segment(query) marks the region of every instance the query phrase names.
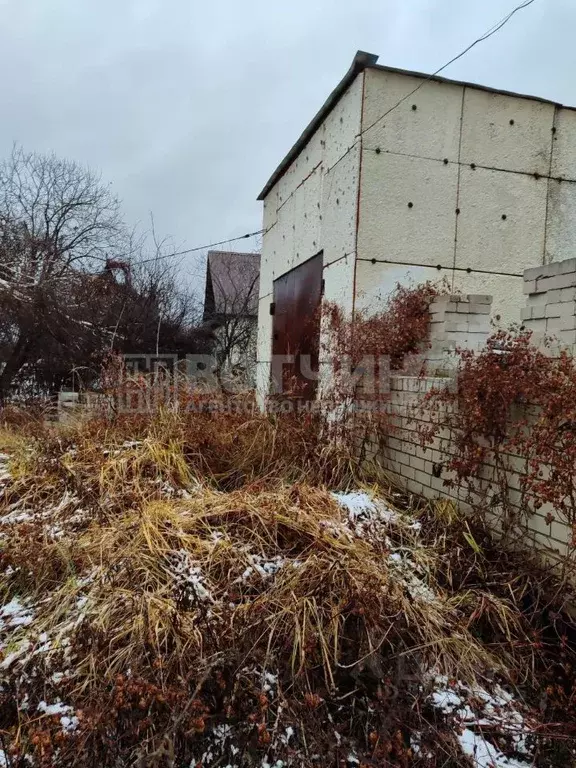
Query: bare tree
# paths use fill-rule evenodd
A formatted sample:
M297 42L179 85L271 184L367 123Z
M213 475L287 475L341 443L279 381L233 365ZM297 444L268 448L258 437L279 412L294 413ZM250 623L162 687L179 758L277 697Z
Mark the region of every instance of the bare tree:
M55 343L73 349L81 343L82 308L76 299L82 295L82 285L88 271L105 262L108 254L127 242L117 199L95 174L78 164L52 156L27 153L20 147L14 147L11 155L0 167L0 336L3 366L0 375L0 397L4 396L14 378L25 364Z
M73 369L91 370L95 376L100 362L110 348L126 353L207 352L207 332L199 328L201 319L196 300L180 276L168 241L157 239L154 229L146 236L127 231L121 218L119 202L97 175L73 162L22 151L16 146L9 159L0 165L0 399L4 399L14 384L30 377L31 369L54 387L65 381Z

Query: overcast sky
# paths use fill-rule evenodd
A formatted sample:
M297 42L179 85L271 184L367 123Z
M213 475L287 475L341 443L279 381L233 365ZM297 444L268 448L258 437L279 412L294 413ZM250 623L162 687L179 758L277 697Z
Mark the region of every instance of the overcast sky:
M513 8L515 0L309 0L67 0L0 0L0 67L1 71L0 154L6 155L15 141L34 151L52 151L98 169L122 199L127 222L146 225L152 210L158 231L172 236L177 246L190 247L261 228L261 206L255 199L268 177L349 66L357 48L379 54L381 64L429 72L435 70ZM538 0L515 16L505 28L449 68L443 75L545 97L576 106L576 0Z

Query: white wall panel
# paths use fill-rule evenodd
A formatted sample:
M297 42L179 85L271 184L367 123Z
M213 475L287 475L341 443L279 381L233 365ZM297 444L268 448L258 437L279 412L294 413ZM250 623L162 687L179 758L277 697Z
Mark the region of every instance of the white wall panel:
M286 171L285 173L275 186L277 191L279 204L285 202L288 198L316 167L322 165L324 154L324 150L323 129L321 128L315 133L301 153Z
M263 229L268 230L277 220L277 207L278 203L277 198L277 185L267 197L263 204Z
M256 364L256 390L257 402L262 411L264 408L265 399L269 391L270 376L271 366L269 361L263 361L259 360Z
M456 266L462 268L474 268L498 272L521 273L525 269L542 263L544 252L544 234L546 211L547 179L538 180L527 175L480 169L462 168L460 183L460 210L456 256Z
M345 317L351 317L353 302L354 285L355 253L323 267L324 291L323 301L337 304L343 310ZM320 360L330 360L332 351L330 341L330 332L327 313L322 316L320 351Z
M388 264L359 261L357 265L356 278L357 291L356 306L360 311L377 312L385 308L387 299L399 283L406 285L416 285L428 281L439 284L443 280L447 280L448 288L457 292L471 294L484 294L493 296L492 317L495 322L506 323L520 321L520 310L525 304L522 278L506 277L475 272L469 273L447 269L439 270L423 267L402 267ZM500 322L494 319L500 314Z
M325 120L323 127L324 154L323 160L326 171L339 161L343 156L356 142L360 131L362 103L362 87L364 74L361 74L351 85Z
M564 260L576 256L576 182L559 182L551 179L548 188L549 192L546 234L546 262Z
M358 261L356 269L356 299L355 306L357 310L372 313L376 313L385 309L389 297L395 289L398 282L404 285L411 284L416 285L429 280L435 282L446 276L451 277L452 271L440 270L429 267L424 267L396 265L379 262L373 263L369 261Z
M378 147L389 151L456 162L458 158L458 152L462 103L462 86L444 84L403 75L375 70L368 70L366 74L363 125L363 131L408 94L424 82L421 88L392 111L364 134L365 147L374 148Z
M555 124L555 130L553 146L552 171L551 175L565 179L576 180L576 110L565 108L558 108L556 113Z
M262 249L260 267L260 279L259 292L260 298L272 292L273 271L278 260L281 247L281 242L282 232L277 222L263 237Z
M365 151L363 155L360 206L360 222L358 240L358 254L360 258L375 258L402 263L451 266L453 261L458 169L457 165L411 157Z
M355 255L353 253L343 259L325 266L323 270L323 278L325 282L323 297L325 301L337 303L346 313L352 312L355 259Z
M320 249L319 245L321 237L321 210L318 204L321 200L322 180L321 169L316 169L297 190L294 196L295 206L294 255L292 267L302 263L317 253Z
M330 263L355 250L358 177L360 152L357 146L323 177L321 208L322 217L321 242L324 253L324 264Z
M470 88L466 88L464 98L461 157L463 163L545 175L549 173L554 111L554 105Z
M293 194L278 208L277 237L277 249L272 266L273 276L277 276L291 269L294 260L295 250L295 199ZM264 242L264 255L267 255L266 250L266 245Z
M257 345L257 360L262 361L267 361L271 360L272 346L272 324L273 318L270 314L270 304L273 300L273 296L271 295L259 300L258 328Z

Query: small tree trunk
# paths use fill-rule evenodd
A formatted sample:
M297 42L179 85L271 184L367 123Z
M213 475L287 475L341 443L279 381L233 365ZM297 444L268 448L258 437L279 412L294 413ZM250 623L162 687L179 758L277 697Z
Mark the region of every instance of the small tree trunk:
M18 339L10 356L7 361L0 375L0 402L4 404L6 397L9 392L12 382L27 360L29 351L31 346L31 341L29 337L25 337L21 335Z

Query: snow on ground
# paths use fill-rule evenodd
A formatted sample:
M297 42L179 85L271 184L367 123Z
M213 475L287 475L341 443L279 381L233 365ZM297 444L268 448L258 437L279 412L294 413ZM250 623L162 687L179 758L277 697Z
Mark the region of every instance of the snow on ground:
M170 553L167 558L169 562L168 569L175 582L176 587L183 592L192 600L197 599L201 601L214 602L210 589L206 584L205 576L203 575L200 567L193 562L188 552L182 549Z
M391 551L387 561L393 568L392 572L403 584L405 588L413 599L431 603L441 598L425 583L425 570L410 558L408 548L395 547L388 535L393 527L406 528L415 533L421 529L420 522L409 518L392 509L382 500L374 498L365 492L355 491L347 493L332 493L333 497L347 514L347 524L358 538L384 543Z
M11 475L9 470L8 465L10 459L9 455L0 452L0 483L5 483L11 479ZM2 764L0 760L0 765Z
M52 538L60 538L65 532L58 523L64 523L66 529L72 529L74 525L80 524L86 521L88 512L80 508L80 501L75 495L65 492L61 500L55 505L40 509L30 509L23 506L21 501L17 501L8 507L8 512L0 517L0 526L5 527L16 525L24 522L33 523L53 521L53 526L46 525L46 533Z
M0 609L0 633L4 632L7 630L22 626L26 626L32 623L34 616L34 612L30 607L26 606L17 598L13 598L12 600L4 605Z
M491 692L479 685L469 686L460 681L450 683L447 677L442 675L431 675L432 692L428 698L433 707L444 714L453 727L456 738L463 753L471 758L475 768L530 768L533 757L529 743L532 730L530 723L526 721L518 701L498 684L493 685ZM507 757L492 741L503 739L510 745L510 751L519 757Z
M348 521L358 537L365 537L366 529L378 524L391 524L399 522L399 515L381 500L376 500L366 492L354 491L346 493L332 493L338 503L347 513Z
M381 540L381 535L386 526L403 525L415 531L420 530L421 525L418 521L407 520L398 512L390 507L385 501L378 499L363 491L354 491L346 493L332 493L332 495L344 511L346 511L348 524L358 538L371 538Z
M64 732L72 732L79 726L79 720L77 716L70 714L74 711L73 708L58 701L53 704L48 704L44 701L40 701L37 706L37 711L47 716L60 716L60 723Z

